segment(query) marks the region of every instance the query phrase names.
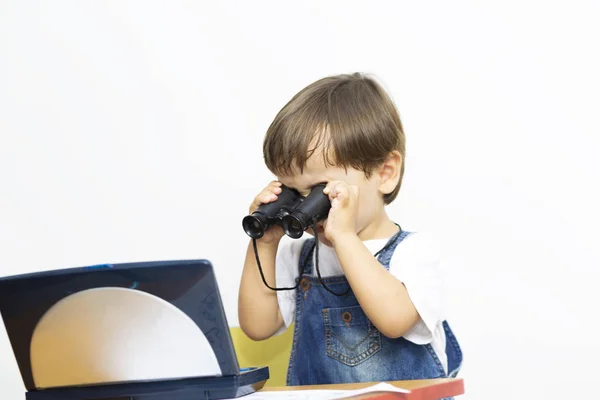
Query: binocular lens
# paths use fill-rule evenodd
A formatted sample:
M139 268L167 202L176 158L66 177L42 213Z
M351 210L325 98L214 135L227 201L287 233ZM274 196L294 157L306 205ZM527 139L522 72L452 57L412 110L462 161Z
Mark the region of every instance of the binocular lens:
M265 227L263 223L260 219L259 215L253 214L255 215L250 215L246 216L243 220L243 227L246 234L252 238L257 239L261 238L264 234L265 230Z
M286 234L290 237L296 239L302 237L303 233L306 228L298 218L292 215L289 215L284 218L283 222L283 226Z

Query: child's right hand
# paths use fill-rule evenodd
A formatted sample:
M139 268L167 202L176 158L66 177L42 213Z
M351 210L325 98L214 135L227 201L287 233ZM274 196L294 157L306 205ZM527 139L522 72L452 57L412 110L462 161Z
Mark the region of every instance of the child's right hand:
M257 195L250 206L249 213L250 214L257 210L260 205L270 203L276 201L282 190L281 187L281 182L277 181L273 181ZM273 225L264 233L263 237L257 240L257 244L278 244L285 232L279 225Z

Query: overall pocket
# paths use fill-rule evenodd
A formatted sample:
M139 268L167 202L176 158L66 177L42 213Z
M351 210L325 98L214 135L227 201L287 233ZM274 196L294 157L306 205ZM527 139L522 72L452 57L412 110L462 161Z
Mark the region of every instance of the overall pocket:
M381 334L366 316L361 307L357 306L323 309L322 313L325 331L325 346L327 356L349 366L355 366L360 364L381 350Z

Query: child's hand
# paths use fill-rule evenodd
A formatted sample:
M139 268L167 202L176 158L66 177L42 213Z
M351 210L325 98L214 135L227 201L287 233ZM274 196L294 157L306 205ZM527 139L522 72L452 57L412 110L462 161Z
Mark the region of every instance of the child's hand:
M355 221L358 203L358 194L359 190L357 186L351 185L341 181L332 181L328 183L323 192L328 195L331 202L331 208L329 212L327 221L324 228L326 237L330 242L334 243L337 238L347 234L356 234L355 227Z
M249 208L249 214L252 214L260 205L273 202L277 200L277 195L281 193L281 182L273 181L256 196ZM263 237L257 240L257 244L278 244L284 233L283 229L277 225L273 225L264 233Z

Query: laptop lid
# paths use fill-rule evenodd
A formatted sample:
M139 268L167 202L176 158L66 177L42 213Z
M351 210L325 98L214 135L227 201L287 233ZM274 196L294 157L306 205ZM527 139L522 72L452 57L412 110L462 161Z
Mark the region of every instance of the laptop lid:
M0 279L0 311L27 391L36 389L164 380L196 377L237 375L240 371L212 264L207 260L188 260L129 263L84 267L12 276Z

